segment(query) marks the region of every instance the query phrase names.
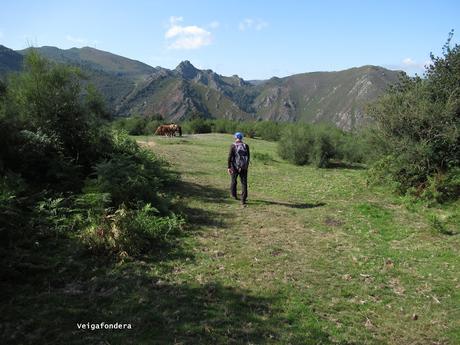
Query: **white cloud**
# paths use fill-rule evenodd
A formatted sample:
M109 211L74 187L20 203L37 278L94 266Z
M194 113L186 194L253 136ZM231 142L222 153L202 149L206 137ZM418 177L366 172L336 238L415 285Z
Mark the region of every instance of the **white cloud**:
M420 75L423 74L426 69L427 66L431 65L432 62L430 60L426 60L422 62L420 62L410 57L406 57L397 64L385 65L383 66L390 69L400 70L404 71L410 75L414 75L416 74Z
M409 57L402 60L402 65L409 68L423 68L427 65L431 64L431 61L429 60L422 62L418 62Z
M219 27L220 25L221 24L217 21L212 21L209 25L210 28L215 29Z
M97 41L91 41L84 38L76 37L70 35L66 35L66 40L74 44L81 45L95 45L99 42Z
M247 18L240 22L238 27L240 31L244 31L252 29L259 31L267 27L268 27L268 23L260 19Z
M179 24L183 21L183 17L172 16L170 19L170 24L169 28L165 34L165 38L170 42L168 48L173 49L195 49L211 44L212 40L212 36L210 32L200 27L194 25L190 26L183 26Z
M402 65L409 66L414 66L418 64L412 59L410 58L406 58L404 59L403 59L402 63L404 64Z
M178 23L183 21L183 17L181 16L172 16L171 15L170 20L171 25L174 25Z

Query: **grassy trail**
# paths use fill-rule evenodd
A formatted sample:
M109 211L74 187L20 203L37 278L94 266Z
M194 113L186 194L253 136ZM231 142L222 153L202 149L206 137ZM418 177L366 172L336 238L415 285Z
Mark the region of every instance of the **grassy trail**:
M186 286L193 290L183 299L174 297L169 331L177 343L222 344L460 344L460 266L458 262L460 243L459 236L447 236L433 232L421 209L410 211L386 191L366 187L364 170L336 169L317 169L310 167L297 167L280 161L276 154L276 144L258 140L248 140L252 153L267 153L273 160L253 160L249 177L249 207L241 208L238 202L229 198L226 159L231 136L212 134L169 138L139 137L139 141L169 161L183 177L177 188L183 196L183 211L191 221L190 236L184 241L187 254L165 262L155 273L171 286Z

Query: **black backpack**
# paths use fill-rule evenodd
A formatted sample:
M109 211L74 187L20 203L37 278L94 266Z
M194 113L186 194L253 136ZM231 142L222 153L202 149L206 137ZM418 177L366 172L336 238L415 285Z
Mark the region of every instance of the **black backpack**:
M238 143L234 143L234 148L235 156L234 163L235 167L238 171L242 170L246 170L248 169L249 161L247 145L246 144L241 142L236 142Z

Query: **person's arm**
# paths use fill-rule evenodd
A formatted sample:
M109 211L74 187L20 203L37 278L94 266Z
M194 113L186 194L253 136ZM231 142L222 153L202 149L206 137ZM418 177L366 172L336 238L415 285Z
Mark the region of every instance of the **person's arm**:
M247 151L248 157L248 166L249 168L250 160L250 152L249 145L246 144Z
M231 174L233 170L233 166L232 164L234 156L234 146L233 143L230 147L229 153L228 156L228 172Z

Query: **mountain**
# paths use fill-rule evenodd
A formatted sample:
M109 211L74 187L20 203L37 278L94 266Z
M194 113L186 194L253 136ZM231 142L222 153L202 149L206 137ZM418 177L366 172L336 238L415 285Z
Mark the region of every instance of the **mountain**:
M379 96L389 85L397 82L400 72L392 71L376 66L364 66L337 72L319 72L299 74L283 78L273 78L257 87L260 91L253 104L258 116L279 121L288 121L297 120L309 122L333 122L339 127L346 129L351 129L363 120L365 105Z
M15 51L4 46L0 45L0 78L4 77L8 72L16 72L22 70L23 60L23 56Z
M167 121L180 121L193 116L210 118L245 119L264 119L281 121L330 122L344 129L351 129L363 122L365 105L374 100L391 84L397 82L400 71L393 71L377 66L366 66L335 72L318 72L298 74L282 78L274 77L268 80L259 80L245 81L237 75L226 77L209 70L200 70L188 61L183 61L173 70L160 67L155 68L138 61L88 47L63 50L53 47L33 48L50 60L80 67L88 77L89 81L97 87L106 99L109 106L116 116L161 114ZM0 52L0 75L9 70L18 70L18 57L26 54L29 49L15 52L4 47Z
M144 78L144 76L154 72L155 68L141 62L110 53L95 49L90 47L76 48L72 48L67 50L63 50L55 47L46 46L38 48L28 48L17 52L24 55L32 49L36 50L43 56L53 61L66 64L79 65L84 68L102 71L113 74L119 77L127 77L135 80Z

